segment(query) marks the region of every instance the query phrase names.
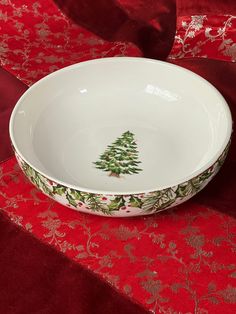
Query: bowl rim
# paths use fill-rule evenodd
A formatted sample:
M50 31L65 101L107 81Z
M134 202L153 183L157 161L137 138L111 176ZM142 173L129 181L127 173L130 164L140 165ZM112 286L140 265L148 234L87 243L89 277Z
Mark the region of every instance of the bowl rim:
M218 89L208 81L201 76L181 66L167 62L148 58L136 57L108 57L104 58L101 58L80 62L62 68L45 76L29 87L18 100L10 116L9 129L10 139L16 154L33 169L47 179L52 181L57 184L59 184L68 188L88 193L110 195L129 195L144 194L163 190L175 187L188 181L196 177L214 165L223 153L230 142L231 136L233 129L233 122L230 109L225 99ZM121 61L132 62L145 62L159 64L171 68L176 68L188 73L195 77L206 85L217 95L223 106L228 124L227 134L222 145L208 162L203 166L192 174L181 180L177 180L171 185L164 185L155 189L146 189L134 191L110 191L86 188L78 185L74 185L58 179L53 176L47 174L43 171L39 170L38 167L34 166L28 159L24 157L15 141L13 128L16 115L19 107L26 97L39 85L44 81L50 80L52 77L56 76L60 73L66 72L72 69L80 68L90 64L115 62L123 62Z

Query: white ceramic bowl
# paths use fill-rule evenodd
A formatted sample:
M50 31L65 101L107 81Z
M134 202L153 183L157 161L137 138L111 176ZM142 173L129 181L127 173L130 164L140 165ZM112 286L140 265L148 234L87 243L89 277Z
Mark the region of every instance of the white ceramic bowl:
M154 213L176 205L190 198L204 187L218 171L226 155L232 129L232 123L230 111L223 97L210 83L190 71L168 63L142 58L122 58L100 59L76 64L65 68L47 76L35 84L21 97L13 111L10 122L10 136L19 164L29 180L46 194L62 204L77 210L100 215L133 216Z

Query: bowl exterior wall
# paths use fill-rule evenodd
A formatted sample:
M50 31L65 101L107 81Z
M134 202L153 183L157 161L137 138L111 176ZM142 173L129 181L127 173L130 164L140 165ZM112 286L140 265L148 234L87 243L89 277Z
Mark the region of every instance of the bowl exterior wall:
M130 195L100 194L85 192L67 187L51 180L41 174L34 169L15 152L16 157L20 167L24 173L32 183L46 195L63 205L75 210L92 214L104 216L123 217L139 216L158 213L166 209L177 205L186 201L204 188L217 173L222 165L226 157L230 143L229 143L217 161L209 168L197 176L185 182L175 186L161 190L154 191L146 193L132 194Z

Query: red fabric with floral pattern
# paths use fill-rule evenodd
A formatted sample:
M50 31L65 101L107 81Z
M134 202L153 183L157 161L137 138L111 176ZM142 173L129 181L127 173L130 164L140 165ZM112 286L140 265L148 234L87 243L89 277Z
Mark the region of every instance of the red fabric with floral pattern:
M236 26L236 2L231 0L216 0L212 1L200 0L177 0L177 20L175 41L168 59L190 58L195 57L199 58L215 59L236 62L236 34L235 30Z
M85 215L61 206L44 196L27 181L16 164L15 158L1 165L1 185L0 200L2 211L10 217L13 222L21 226L46 243L51 245L81 265L89 268L111 284L122 293L126 293L130 298L156 313L236 313L236 268L235 261L236 245L234 237L236 230L236 220L231 214L229 205L225 202L212 207L210 199L216 195L212 191L213 187L218 190L221 200L227 201L227 181L224 188L221 184L226 180L226 176L232 169L232 160L227 162L208 192L202 193L196 198L175 209L156 216L128 219L116 219ZM235 189L235 183L230 193L232 202Z
M186 58L199 57L216 59L235 62L236 60L236 16L230 15L210 15L202 14L204 15L180 16L177 20L177 28L174 45L168 59Z
M80 265L67 258L62 254L55 250L50 246L43 243L26 231L12 222L0 211L0 278L0 314L31 314L35 313L40 314L86 314L90 313L103 314L145 314L144 308L134 303L129 298L111 288L111 286Z
M0 65L12 73L26 84L29 85L51 72L71 64L78 62L101 57L106 57L127 55L140 56L141 52L137 47L130 43L118 42L108 42L100 38L74 23L73 23L59 11L53 1L43 0L37 2L18 0L2 0L0 3L0 33L1 37L0 48Z

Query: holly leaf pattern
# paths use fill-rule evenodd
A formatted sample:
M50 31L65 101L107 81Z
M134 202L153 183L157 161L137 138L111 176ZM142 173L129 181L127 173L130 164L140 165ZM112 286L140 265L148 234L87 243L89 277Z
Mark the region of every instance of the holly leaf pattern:
M53 193L51 189L50 190L49 185L46 178L45 178L37 172L31 167L26 163L24 162L23 161L22 166L23 171L25 174L34 185L35 185L46 194L52 197L53 197Z
M170 188L168 189L162 190L154 192L148 195L144 200L143 207L146 211L153 212L157 211L164 208L168 207L174 203L176 199L176 193Z
M74 206L72 207L77 207L77 203L75 199L68 193L66 193L66 197L70 205Z
M138 197L132 195L130 198L129 202L130 202L131 207L138 208L142 208L143 203L141 199Z
M72 189L70 189L70 195L76 200L80 201L84 203L85 201L85 199L86 193L80 192L76 190Z
M65 195L66 189L67 188L63 186L58 184L59 185L53 186L53 193L56 194L60 195L61 197L64 193Z
M193 193L194 193L193 186L191 183L192 182L185 182L185 183L178 185L178 187L176 191L177 197L185 197Z
M109 205L108 206L110 210L118 210L122 207L125 206L125 201L123 197L122 196L118 196L116 197L112 200L111 201Z
M212 173L213 172L209 169L207 170L200 175L196 177L191 180L191 183L193 187L194 193L198 192L198 191L204 187L204 183L211 177Z

